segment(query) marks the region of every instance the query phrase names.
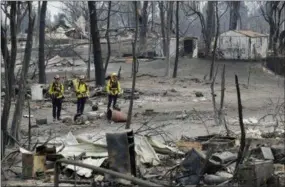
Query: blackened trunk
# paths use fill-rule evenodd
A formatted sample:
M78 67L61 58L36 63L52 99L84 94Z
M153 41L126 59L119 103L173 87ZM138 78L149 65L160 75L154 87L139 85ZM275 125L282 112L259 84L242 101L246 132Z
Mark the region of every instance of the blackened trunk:
M215 2L215 15L217 23L215 34L215 38L214 43L212 57L212 61L210 69L210 74L209 79L212 80L213 78L214 68L215 64L216 56L217 43L219 34L219 25L220 27L218 12L218 2Z
M107 28L105 38L106 36L107 44L107 48L108 52L107 53L107 57L106 59L104 71L106 77L106 75L107 69L111 54L111 47L109 34L110 24L110 16L112 3L113 2L109 1L108 6L107 24Z
M16 62L17 54L17 24L16 20L17 6L17 2L15 1L13 2L11 2L11 6L10 15L11 16L10 21L10 25L11 43L11 59L9 71L10 82L9 83L11 87L10 93L12 98L13 97L15 96L14 86L15 84L15 76L14 71Z
M173 78L176 78L177 76L178 63L179 53L179 1L175 2L177 3L176 10L176 52L175 63L173 73Z
M12 85L8 83L10 78L9 75L9 71L10 65L9 65L11 61L8 49L7 42L7 38L6 29L5 31L2 25L1 27L1 50L3 57L4 61L5 73L5 88L6 86L4 101L4 105L2 110L1 123L1 133L2 137L1 142L1 158L2 156L2 159L5 154L5 148L7 144L8 139L7 136L7 128L10 110L11 104L11 97L10 92L11 94Z
M166 38L165 29L166 31L165 22L165 15L164 6L164 2L162 1L160 2L159 3L160 12L161 26L161 33L162 37L163 51L165 57L166 55Z
M230 17L229 30L236 30L237 28L238 21L240 18L239 12L240 8L240 1L233 1L231 2L230 3Z
M134 98L135 86L136 81L137 65L137 61L136 46L138 35L138 21L137 4L138 2L135 1L134 3L135 21L136 25L134 41L132 44L133 61L132 78L133 78L132 83L132 87L131 98L129 107L127 120L125 128L128 129L130 128L132 116L133 102Z
M147 39L146 38L147 29L148 15L147 13L148 1L144 1L143 4L142 12L141 19L142 17L142 22L140 26L140 40L139 38L140 46L140 51L139 49L140 54L138 55L144 54L146 50Z
M21 78L19 87L19 91L16 105L12 122L11 133L12 137L13 137L17 140L19 140L19 131L22 117L22 113L25 99L26 91L27 90L26 85L26 79L29 67L31 56L33 40L33 34L35 18L34 15L32 18L32 7L31 2L28 2L29 10L29 22L27 40L25 48L24 61L23 59L22 67ZM14 145L15 141L13 139L9 139L11 140L11 145Z
M90 17L90 24L92 40L93 44L93 48L94 62L95 70L96 86L103 86L105 82L104 75L103 63L102 58L100 40L100 36L97 21L97 15L95 3L94 1L88 1L88 5Z
M214 6L215 2L213 1L208 1L207 10L206 27L206 43L205 41L206 49L206 56L209 56L210 54L211 43L213 38L213 34L215 33L215 10Z
M40 19L39 36L39 60L38 64L39 72L39 83L41 84L45 84L46 82L45 65L45 51L44 47L45 43L45 21L47 6L47 1L43 1L40 14Z

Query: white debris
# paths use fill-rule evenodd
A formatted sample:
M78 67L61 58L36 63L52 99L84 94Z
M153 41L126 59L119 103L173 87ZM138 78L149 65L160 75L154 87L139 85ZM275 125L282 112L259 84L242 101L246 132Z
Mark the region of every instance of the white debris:
M135 139L135 150L137 159L142 163L146 164L150 164L154 166L159 165L160 161L160 160L155 152L155 151L149 143L147 139L145 137L141 136L136 136Z
M176 148L168 146L150 137L148 137L148 140L151 146L154 148L157 153L164 154L174 153L175 154L184 155L184 153Z
M87 178L91 177L92 174L92 170L90 169L85 168L77 166L71 165L67 165L66 168L67 168L74 171L75 168L77 174L80 176L85 176ZM82 163L94 166L100 167L107 158L106 156L105 158L95 159L88 158L82 161Z
M23 115L24 118L29 118L29 115ZM35 116L31 115L30 114L30 118L33 118Z
M64 141L65 145L78 145L79 144L76 138L72 133L73 132L69 132L66 136Z

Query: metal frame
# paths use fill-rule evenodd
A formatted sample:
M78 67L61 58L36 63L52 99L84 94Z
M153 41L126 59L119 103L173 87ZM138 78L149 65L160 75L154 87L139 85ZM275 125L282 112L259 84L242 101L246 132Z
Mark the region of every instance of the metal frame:
M136 184L143 186L161 187L164 185L157 184L147 181L141 179L128 175L127 175L117 172L103 168L90 165L71 160L63 159L59 159L61 160L56 161L55 166L55 172L54 183L54 187L59 187L59 183L62 182L64 182L59 179L60 169L60 165L61 163L68 164L94 170L95 171L102 174L107 174L130 181Z

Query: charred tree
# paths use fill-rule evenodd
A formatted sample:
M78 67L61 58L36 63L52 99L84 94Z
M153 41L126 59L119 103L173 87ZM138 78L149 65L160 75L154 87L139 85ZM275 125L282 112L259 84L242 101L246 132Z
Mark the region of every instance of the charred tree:
M215 31L215 2L213 1L208 1L207 5L207 9L206 26L206 36L205 34L206 39L205 44L206 46L205 50L206 55L208 55L210 54L211 44Z
M88 1L88 5L90 17L90 30L92 38L93 48L94 61L95 71L96 86L103 86L105 83L104 73L102 56L100 40L100 37L97 20L96 2L92 1Z
M167 16L166 34L166 67L165 76L170 76L170 48L171 32L171 23L172 25L171 19L173 12L173 6L174 2L169 1L168 3Z
M43 1L40 12L40 16L39 33L39 55L38 53L39 59L38 63L39 75L39 83L41 84L45 84L46 82L45 64L45 28L45 21L47 6L47 1Z
M147 38L147 34L148 26L147 28L148 19L148 15L147 11L148 5L148 1L144 1L143 3L143 7L141 13L140 31L140 36L139 43L140 41L139 47L139 51L140 55L144 55L145 51L146 53Z
M1 121L1 133L2 137L1 146L1 155L2 157L5 153L5 148L8 142L8 135L7 130L10 111L12 98L14 95L14 89L13 89L15 82L15 77L14 72L16 60L17 50L17 42L16 35L17 31L16 20L17 2L15 1L13 2L9 2L7 3L11 6L9 15L5 15L10 18L10 24L11 46L11 56L9 53L7 39L7 28L4 28L2 24L1 27L1 50L3 57L4 61L5 73L5 87L6 87L5 91L4 104L2 112Z
M230 15L229 30L235 30L237 29L237 25L240 18L239 9L240 11L240 1L233 1L229 2L230 6L229 4L230 8Z
M132 83L132 87L131 98L128 113L127 120L125 128L128 129L130 128L132 116L133 102L134 98L135 86L136 82L137 64L137 58L136 47L138 35L138 21L137 4L139 2L135 1L134 0L135 16L135 21L136 25L134 41L132 44L133 59L132 78L133 78Z
M110 0L108 3L108 8L107 23L107 28L105 36L107 41L107 47L108 53L107 51L107 56L105 64L104 72L104 76L106 76L108 64L110 59L111 53L111 47L109 34L110 24L110 19L111 9L112 3Z
M32 15L32 5L30 1L26 3L28 3L29 15L29 22L27 40L26 44L25 49L24 59L22 63L22 67L21 78L19 87L19 91L12 122L11 131L11 136L15 138L17 140L19 140L19 130L21 122L23 109L25 98L27 88L26 87L26 79L29 67L31 56L33 40L33 32L34 28L35 16ZM11 145L14 145L15 141L12 137L10 140Z
M2 112L1 123L1 133L2 137L1 142L1 158L2 156L2 159L5 154L5 149L7 142L7 127L10 110L11 104L11 94L12 86L13 85L9 84L10 75L9 77L10 60L11 61L8 48L7 45L7 36L6 31L2 25L1 27L1 50L3 57L4 61L5 75L5 87L6 87L4 100L4 104Z
M17 23L16 19L17 9L17 2L11 2L10 19L10 26L11 44L11 68L9 74L11 74L9 85L10 83L12 86L11 92L10 93L12 97L15 97L15 91L14 87L16 82L15 81L15 76L14 71L16 62L17 52ZM12 71L13 69L13 73Z
M213 78L214 69L216 57L217 43L219 35L220 24L219 22L218 7L218 2L215 2L215 15L217 23L216 30L214 33L215 33L215 37L213 49L212 56L212 60L210 70L210 74L209 79L212 80Z
M179 1L177 1L176 4L176 52L175 61L173 73L173 78L176 78L177 76L178 65L179 55Z
M261 11L262 15L267 23L268 23L270 27L269 36L269 49L272 50L274 55L277 55L278 51L277 49L278 44L278 40L280 33L281 26L284 21L285 23L285 19L283 15L282 17L282 12L285 7L285 2L279 1L269 1L264 3L266 4L263 6L261 6Z
M162 2L159 2L160 15L161 25L161 33L162 37L163 51L165 57L166 55L166 36L165 31L166 33L165 20L165 16L164 5L164 1L160 1Z

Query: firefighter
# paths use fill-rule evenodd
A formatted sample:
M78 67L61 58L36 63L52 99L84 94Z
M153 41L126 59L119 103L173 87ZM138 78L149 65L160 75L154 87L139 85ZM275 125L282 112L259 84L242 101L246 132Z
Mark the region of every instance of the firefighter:
M82 75L79 77L79 81L75 88L76 88L76 95L78 99L77 102L77 114L83 114L86 101L88 99L89 95L89 87L85 81L85 77L86 76Z
M52 100L53 109L52 111L53 117L53 121L55 122L57 118L57 120L61 120L61 112L62 102L64 98L64 87L62 83L61 84L59 75L56 75L54 78L54 79L53 83L50 84L49 91L49 95L51 96Z
M116 104L118 96L121 92L120 81L119 83L117 75L116 73L112 73L110 78L107 83L106 90L108 94L108 103L107 110L110 110L111 105L113 102L113 109L117 109Z

